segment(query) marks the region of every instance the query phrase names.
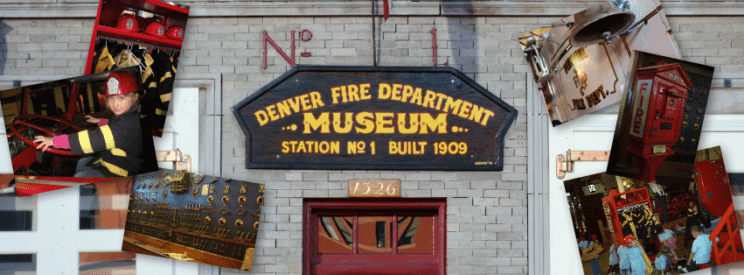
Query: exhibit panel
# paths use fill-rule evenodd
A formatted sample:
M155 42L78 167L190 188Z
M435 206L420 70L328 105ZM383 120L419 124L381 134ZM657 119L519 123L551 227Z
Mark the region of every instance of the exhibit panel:
M108 184L104 183L96 186L88 185L72 187L36 195L19 197L9 194L0 197L2 217L9 217L8 226L15 225L0 231L0 254L5 255L0 265L25 274L78 274L90 274L98 272L113 272L112 274L162 274L173 272L177 274L199 274L199 264L124 252L113 253L122 250L122 243L109 240L122 240L129 190L118 190L121 184ZM198 167L200 161L209 162L199 158L199 138L212 139L214 134L193 125L193 121L204 120L214 108L207 108L207 103L214 103L214 87L208 85L207 76L186 76L176 89L172 109L192 115L178 118L168 118L163 138L157 138L156 151L175 152L180 149L180 160L157 163L163 168L173 168L185 159L192 167ZM10 173L10 159L6 152L6 161L1 162L3 166L7 165L5 173ZM17 181L17 185L27 183ZM159 270L163 272L150 273ZM11 257L6 255L20 255Z
M566 197L551 194L565 194L564 181L606 171L607 161L589 161L575 162L573 166L573 173L566 174L565 179L559 179L556 175L555 160L551 159L550 184L550 222L551 274L584 274L578 248L568 252L560 247L574 247L577 242L574 236L574 228ZM550 156L565 155L568 150L576 151L589 150L605 151L609 149L614 128L609 126L617 119L617 115L590 115L577 119L571 128L567 124L560 127L551 128L549 132L551 141ZM735 156L744 154L744 148L737 146L738 141L744 138L744 116L731 114L729 115L710 115L702 129L699 147L704 148L720 146L725 155ZM725 272L729 269L736 270L741 267L738 262L709 270L699 271L699 274L713 274L709 272ZM744 170L744 165L740 162L731 161L726 163L726 170L731 173ZM607 141L605 143L596 141Z
M548 140L548 114L543 115L543 128L527 128L534 112L526 111L530 96L538 96L540 110L548 111L526 76L531 71L515 40L517 36L603 1L320 1L214 1L188 0L177 1L191 6L178 74L179 81L189 75L212 84L211 92L197 84L199 97L219 90L218 95L199 102L198 123L192 119L194 112L183 116L187 126L199 125L197 173L266 184L266 200L261 219L261 230L256 239L254 274L303 274L303 203L306 198L345 198L356 192L348 184L349 179L397 179L400 198L446 198L445 272L452 275L479 274L565 274L572 269L566 265L582 263L565 247L575 247L570 226L554 225L554 203L547 204L547 198L556 198L554 185L556 156L571 150L609 150L616 117L571 121L559 126L584 129L570 134L573 146L548 153L547 146L569 142ZM455 68L520 112L503 138L503 171L470 172L388 168L384 170L330 170L314 168L247 169L245 160L251 156L245 137L230 108L297 65L321 66L434 66ZM85 70L96 8L101 1L32 1L11 0L0 3L0 80L9 83L42 75L63 75L67 77ZM742 45L738 25L744 24L744 4L734 1L721 2L661 0L672 32L684 60L714 66L721 74L712 85L732 87L707 104L712 112L739 113L742 79L733 74L742 71ZM247 274L239 270L138 255L136 269L137 274ZM362 252L394 251L389 240L394 217L378 213L368 216L356 214L370 238L362 240ZM177 126L169 134L167 127L160 145L182 153L176 161L185 162L184 155L196 156L181 139ZM606 170L606 163L575 162L566 180ZM322 222L317 222L318 235L344 249L344 233L334 221L326 232ZM715 137L738 139L738 128L725 127ZM539 169L552 180L540 180L528 163L546 162ZM43 274L38 266L21 265L18 274L28 271ZM548 233L550 242L527 233L528 224L536 234ZM736 274L744 271L716 268L713 274ZM742 155L726 145L720 143L724 155ZM24 258L38 262L45 256L34 252ZM535 260L534 253L549 252L545 261ZM399 227L412 227L414 218L406 218ZM727 162L728 170L736 173L736 161ZM595 121L601 130L597 135L589 128ZM38 202L22 200L24 210ZM330 212L328 217L351 217L355 216ZM537 137L539 143L528 143L528 137ZM181 114L172 105L167 113ZM561 205L566 205L565 197L557 196ZM709 137L705 133L700 139L703 145ZM716 120L709 115L705 125ZM383 20L385 9L392 15ZM612 46L623 51L621 42ZM546 148L537 155L529 152ZM568 262L565 254L577 259ZM180 94L174 91L172 102ZM378 236L377 224L383 225ZM551 245L557 241L564 247Z

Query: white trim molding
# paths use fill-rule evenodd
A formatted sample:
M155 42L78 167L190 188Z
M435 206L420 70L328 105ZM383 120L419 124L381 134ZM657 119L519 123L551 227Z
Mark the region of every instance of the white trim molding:
M200 128L200 139L198 167L200 171L194 171L194 172L222 177L221 171L222 121L222 74L179 74L174 83L174 88L185 88L192 87L199 88L200 92L200 98L206 100L206 104L205 115L201 117L199 122Z
M549 227L544 225L550 225L549 216L550 211L548 198L549 166L549 137L548 133L549 123L549 117L540 93L536 88L531 73L527 73L526 79L527 83L527 123L528 131L527 135L528 149L527 183L528 215L527 219L528 227L528 271L530 275L549 274L550 258L550 251L549 247L550 239Z

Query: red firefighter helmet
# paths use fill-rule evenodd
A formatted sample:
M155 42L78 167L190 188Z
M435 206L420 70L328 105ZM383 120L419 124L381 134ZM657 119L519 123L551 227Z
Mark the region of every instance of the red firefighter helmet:
M628 235L624 237L625 245L630 245L631 242L635 240L635 237L631 235Z
M149 34L157 37L161 37L161 38L165 36L165 28L162 23L156 22L152 22L154 23L150 23L145 31L146 34Z
M110 73L105 82L106 90L105 97L111 96L122 95L131 93L139 91L140 89L139 83L135 75L129 72L123 71L116 71Z
M126 11L120 15L117 25L117 29L125 30L127 31L136 32L140 30L138 24L137 20L134 15L133 13L129 13Z
M183 40L184 34L184 30L182 27L178 26L172 26L170 27L169 27L166 33L166 36L171 39L182 40Z

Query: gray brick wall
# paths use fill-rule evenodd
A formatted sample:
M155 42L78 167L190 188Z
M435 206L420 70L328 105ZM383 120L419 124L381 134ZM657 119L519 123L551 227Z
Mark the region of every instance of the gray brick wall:
M403 197L448 197L447 274L527 274L527 179L526 74L529 70L515 39L519 35L558 18L500 17L461 18L457 17L392 17L377 28L378 65L428 66L432 65L430 29L437 28L438 62L458 68L496 95L519 110L520 114L507 135L505 145L505 163L503 172L360 171L245 170L245 137L230 113L231 107L289 69L289 65L269 46L268 69L262 69L262 31L266 30L275 42L289 54L290 31L310 30L313 34L312 40L304 42L297 38L296 63L307 65L373 65L371 17L261 17L239 18L193 18L189 21L178 73L221 73L223 81L223 176L266 184L265 202L252 274L300 274L302 258L301 210L303 197L346 197L345 182L351 178L401 178ZM5 50L5 58L0 61L2 75L77 75L83 72L93 23L92 19L23 20L0 20L0 55ZM671 17L670 21L684 56L689 60L714 65L717 73L737 73L744 69L742 54L744 48L738 27L744 19L740 17ZM237 271L223 269L223 274L243 274ZM300 52L312 52L312 57L299 57Z

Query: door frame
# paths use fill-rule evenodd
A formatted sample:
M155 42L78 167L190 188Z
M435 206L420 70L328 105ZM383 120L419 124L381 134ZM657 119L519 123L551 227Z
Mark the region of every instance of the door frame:
M433 248L434 256L438 262L437 267L441 274L446 274L446 237L447 233L446 226L447 215L446 217L447 202L447 198L303 198L303 254L302 258L303 274L307 275L312 274L313 268L313 263L312 259L318 256L317 247L310 245L317 243L317 231L312 229L316 228L314 222L317 211L350 211L361 214L365 211L402 211L433 210L437 212L438 219L434 223L434 244Z

